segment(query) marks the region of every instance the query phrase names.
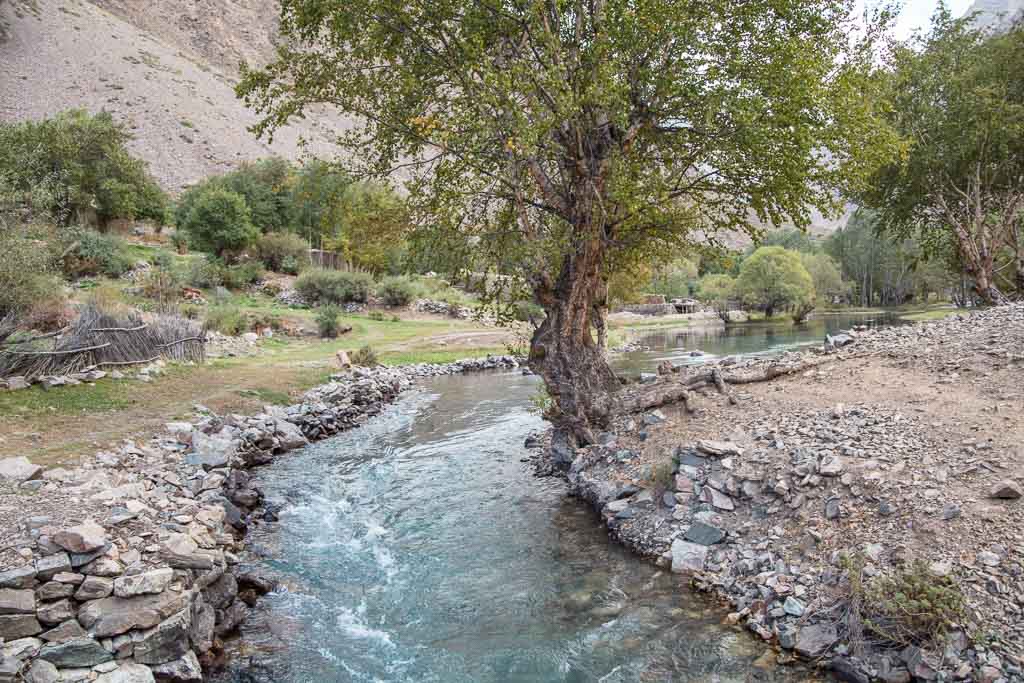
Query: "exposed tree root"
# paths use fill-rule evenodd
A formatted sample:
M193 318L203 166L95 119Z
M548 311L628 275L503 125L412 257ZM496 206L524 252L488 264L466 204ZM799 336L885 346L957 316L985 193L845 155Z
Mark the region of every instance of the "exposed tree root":
M800 373L833 360L840 360L847 357L837 354L825 357L815 358L795 364L773 363L755 373L724 373L719 367L694 375L663 375L658 381L623 391L614 400L615 409L620 415L641 412L673 403L682 402L688 413L694 412L690 396L691 392L707 386L713 387L734 406L737 402L728 385L742 385L773 380L777 378Z

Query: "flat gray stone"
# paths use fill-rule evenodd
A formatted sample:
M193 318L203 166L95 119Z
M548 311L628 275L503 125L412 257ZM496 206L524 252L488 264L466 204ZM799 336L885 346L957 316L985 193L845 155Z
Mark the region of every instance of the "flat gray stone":
M167 591L158 595L149 595L130 598L110 597L86 603L79 611L78 619L82 626L99 638L105 638L121 634L134 629L146 629L151 628L183 609L188 601L188 594L183 592Z
M40 651L39 658L61 668L89 668L113 660L113 655L104 648L99 642L88 637L69 640L61 643L52 643L45 646Z
M785 601L783 607L786 614L796 617L800 617L804 615L805 607L801 601L792 596L788 596Z
M53 537L53 541L59 546L72 553L81 554L90 553L104 548L107 543L106 533L103 527L90 519L83 523L73 527L59 531Z
M191 610L185 609L159 624L156 628L144 633L141 639L135 642L133 658L138 662L144 664L164 664L184 657L190 649L189 631L191 624Z
M185 461L189 465L201 466L208 470L226 466L236 451L236 446L231 438L217 435L211 436L197 430L192 433L192 443L193 451L186 456Z
M0 589L0 615L21 614L35 614L35 593L30 589Z
M162 680L167 679L180 683L186 683L192 681L202 681L202 669L194 652L190 650L185 656L180 659L165 664L155 665L151 667L153 674Z
M44 660L37 659L31 665L25 677L27 683L58 683L60 680L60 674L57 668L52 664Z
M699 545L708 546L716 544L724 540L726 535L724 531L714 526L696 520L687 530L683 537L685 540Z
M35 613L39 621L45 624L52 625L59 624L75 617L75 613L71 603L68 599L63 599L56 602L41 604Z
M44 641L57 643L83 637L87 635L85 631L76 620L71 619L43 633L39 637Z
M5 480L18 484L37 479L42 475L43 468L30 462L26 457L21 456L0 460L0 480Z
M33 565L26 565L24 566L2 572L0 572L0 588L29 588L33 586L37 575L37 571Z
M812 624L802 627L799 631L796 638L795 651L802 656L808 658L815 658L825 654L838 638L836 628L830 624Z
M37 572L37 578L41 581L49 580L59 573L71 572L71 562L68 553L60 552L37 559L35 563L35 567Z
M14 640L39 634L43 629L35 615L4 615L0 616L0 639L7 641Z
M731 497L710 486L704 485L701 490L700 500L710 504L717 509L725 511L734 511L735 505Z
M676 573L703 571L709 547L680 539L676 539L671 546L672 563L671 570Z
M75 594L75 598L80 601L85 601L101 599L109 596L114 592L115 579L95 576L87 576Z
M135 663L124 663L117 669L111 672L102 674L96 679L96 683L156 683L152 670L148 667L144 665Z
M172 583L174 573L172 568L161 568L139 574L117 577L113 582L113 590L115 595L126 598L140 595L161 593Z

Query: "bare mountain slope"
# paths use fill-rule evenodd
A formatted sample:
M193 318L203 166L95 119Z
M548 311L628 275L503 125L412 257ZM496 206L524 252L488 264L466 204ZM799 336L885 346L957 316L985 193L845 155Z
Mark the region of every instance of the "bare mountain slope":
M168 190L175 191L213 173L223 172L242 162L275 154L294 159L301 157L300 137L308 140L311 153L334 154L329 139L344 122L340 117L326 114L308 119L277 133L272 146L258 140L245 129L257 119L233 94L236 66L241 57L255 61L269 52L277 16L273 0L159 0L97 0L111 11L84 0L0 0L0 22L6 26L6 39L0 41L0 121L38 119L72 107L110 111L134 133L133 150L149 162L152 172ZM160 30L158 36L145 31L147 26ZM144 28L111 13L115 10Z

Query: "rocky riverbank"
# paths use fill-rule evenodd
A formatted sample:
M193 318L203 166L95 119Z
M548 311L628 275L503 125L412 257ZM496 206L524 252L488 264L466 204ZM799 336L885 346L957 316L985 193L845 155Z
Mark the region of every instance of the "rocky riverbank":
M696 588L712 591L733 605L732 622L741 623L767 643L766 661L780 664L798 657L821 663L848 681L968 680L990 682L1024 680L1024 548L1023 453L1024 307L1008 306L926 324L854 333L826 348L764 360L721 363L722 372L751 376L765 370L801 369L772 381L730 386L731 401L711 389L693 394L690 414L680 405L619 422L596 446L573 452L555 443L549 459L566 467L571 491L599 510L611 534L631 548L682 575ZM660 382L677 382L709 369L662 368Z
M0 557L0 682L98 681L108 683L203 680L203 666L214 660L227 637L245 618L258 596L272 589L270 581L238 567L246 528L256 519L274 519L250 471L309 443L357 426L395 400L418 377L517 366L515 358L497 357L430 367L353 369L308 392L301 403L286 408L269 406L256 416L215 415L197 405L197 421L167 423L167 434L84 458L79 467L44 470L22 457L0 461L0 526L4 531Z

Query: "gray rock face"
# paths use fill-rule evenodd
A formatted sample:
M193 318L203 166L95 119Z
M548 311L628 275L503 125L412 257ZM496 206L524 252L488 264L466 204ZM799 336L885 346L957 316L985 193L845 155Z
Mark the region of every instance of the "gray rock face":
M28 588L32 587L37 575L35 567L31 565L21 567L9 570L4 572L0 572L0 588Z
M45 604L39 607L36 613L38 620L43 623L49 625L55 625L71 619L75 616L74 609L69 599L63 599L56 602Z
M37 578L41 581L49 580L59 573L71 571L71 564L70 559L67 553L60 552L36 560L35 566L37 573Z
M144 664L162 664L184 657L189 650L189 629L191 625L191 616L190 611L186 609L161 623L154 629L144 634L141 640L135 643L134 658L137 662Z
M119 597L127 598L139 595L154 594L160 593L168 587L173 579L173 568L162 568L140 574L117 577L113 582L113 592Z
M188 602L188 594L169 591L161 594L128 598L110 597L86 603L79 612L78 618L81 625L100 639L121 634L134 629L146 629L151 628L183 609Z
M821 656L836 642L838 635L834 626L825 624L812 624L803 627L798 631L795 647L796 652L805 658L813 658Z
M148 667L141 664L131 663L124 663L117 669L111 672L102 674L96 679L96 683L156 683L152 670Z
M684 535L684 539L688 541L699 545L708 546L716 544L722 541L725 537L725 532L718 528L700 521L695 521L687 530Z
M42 475L43 467L33 464L24 456L13 457L0 460L0 480L5 480L19 484L28 481L37 479Z
M236 451L236 447L231 438L218 435L208 435L196 430L192 435L192 441L193 451L186 456L186 463L203 467L208 470L226 466Z
M53 541L59 546L72 553L81 554L90 553L104 548L107 543L106 533L102 526L90 520L77 526L59 531L53 537Z
M152 666L151 671L162 681L169 681L173 683L186 683L202 680L202 670L194 652L189 651L183 658L168 663Z
M192 622L189 633L189 638L193 648L200 653L204 653L210 650L213 645L215 622L215 611L213 607L205 603L199 604L197 600L197 606L193 613Z
M32 590L26 589L0 589L0 615L23 614L35 614L35 596Z
M9 658L0 656L0 683L16 683L23 666L22 662L13 658Z
M1024 494L1024 489L1015 481L1007 479L1000 482L993 486L989 494L991 498L1000 499L1013 500L1020 499Z
M676 539L671 546L672 563L671 570L676 573L703 571L708 553L708 546L689 542L681 539Z
M0 639L7 641L14 640L39 634L43 630L35 615L0 615Z
M26 675L26 683L57 683L60 679L60 674L57 668L51 663L37 658L31 665Z
M308 440L297 426L286 420L281 419L277 419L275 423L275 431L282 448L289 450L300 448L308 444Z
M91 638L85 637L70 640L60 643L52 643L43 647L38 657L60 668L90 668L113 659L113 655Z
M77 621L72 619L64 622L58 626L41 634L40 638L49 642L63 642L73 639L83 637L87 635L85 631Z
M110 596L114 588L114 579L95 576L87 576L75 594L75 598L80 601L96 600Z

